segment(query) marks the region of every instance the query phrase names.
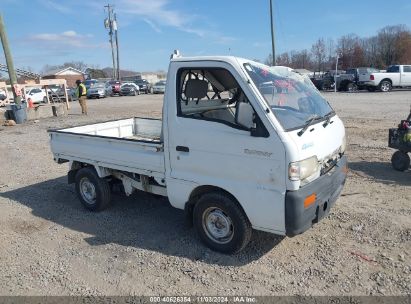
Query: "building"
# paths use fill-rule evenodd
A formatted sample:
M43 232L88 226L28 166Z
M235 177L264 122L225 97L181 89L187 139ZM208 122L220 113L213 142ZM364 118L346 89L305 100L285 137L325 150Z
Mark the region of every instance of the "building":
M60 69L48 71L45 75L42 76L42 79L65 79L67 82L67 86L70 87L75 87L76 85L76 80L79 80L84 81L85 77L84 78L84 73L72 67L68 67Z

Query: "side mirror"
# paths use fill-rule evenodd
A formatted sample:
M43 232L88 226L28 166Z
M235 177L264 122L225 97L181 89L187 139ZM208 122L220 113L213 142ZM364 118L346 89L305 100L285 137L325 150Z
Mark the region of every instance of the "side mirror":
M235 120L236 118L236 123L244 127L249 130L254 127L254 111L250 103L240 102L237 105L236 115Z

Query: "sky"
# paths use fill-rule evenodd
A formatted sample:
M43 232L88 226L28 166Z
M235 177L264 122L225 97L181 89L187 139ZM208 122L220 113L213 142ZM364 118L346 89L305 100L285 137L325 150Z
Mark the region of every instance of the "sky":
M264 61L271 51L271 41L269 7L269 0L111 0L117 14L121 68L137 71L154 71L167 69L170 55L174 49L179 49L183 56L220 55L232 55ZM3 16L16 68L30 67L33 71L40 72L46 64L55 65L70 61L81 61L103 68L111 65L111 53L108 40L108 33L103 24L106 14L104 7L108 1L90 0L0 0L0 11ZM336 39L342 35L354 33L362 37L374 35L384 26L391 25L404 24L411 28L411 0L390 0L388 6L386 0L346 0L342 1L316 0L273 0L274 6L276 53L307 48L320 37ZM3 53L0 51L0 63L5 63Z

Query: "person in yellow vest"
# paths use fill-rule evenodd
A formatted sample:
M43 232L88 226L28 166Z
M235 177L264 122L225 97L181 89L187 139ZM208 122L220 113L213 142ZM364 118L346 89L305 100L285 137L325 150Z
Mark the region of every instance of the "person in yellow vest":
M83 115L87 115L87 97L86 99L87 90L85 86L80 79L76 81L77 87L76 94L78 98L81 107L82 113Z

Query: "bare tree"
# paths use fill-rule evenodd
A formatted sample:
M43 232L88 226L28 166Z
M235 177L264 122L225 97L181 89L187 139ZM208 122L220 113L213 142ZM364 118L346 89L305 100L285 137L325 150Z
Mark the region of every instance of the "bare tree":
M345 35L339 38L336 44L333 39L328 38L326 42L323 38L317 40L313 45L311 49L312 59L307 50L286 52L279 55L276 59L277 64L289 66L295 68L309 68L320 71L326 69L334 68L335 64L336 53L339 52L341 68L346 69L351 67L368 66L376 67L381 69L393 64L411 64L411 30L404 25L396 25L382 28L375 36L371 37L361 38L354 34ZM272 56L270 55L265 61L266 64L272 65Z
M323 65L326 54L326 48L325 43L323 38L321 38L317 40L317 42L312 45L312 47L311 51L313 55L314 59L317 64L318 71L324 70L323 69Z
M267 66L272 66L273 64L273 58L272 54L269 54L267 58L264 60L264 64L269 65Z
M291 64L290 55L286 52L281 54L276 58L276 65L285 66L289 67Z

